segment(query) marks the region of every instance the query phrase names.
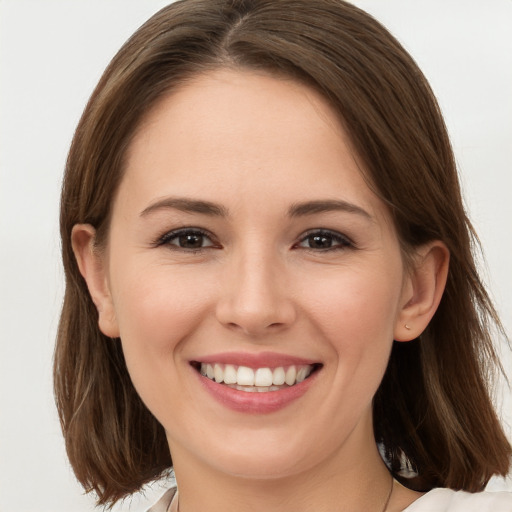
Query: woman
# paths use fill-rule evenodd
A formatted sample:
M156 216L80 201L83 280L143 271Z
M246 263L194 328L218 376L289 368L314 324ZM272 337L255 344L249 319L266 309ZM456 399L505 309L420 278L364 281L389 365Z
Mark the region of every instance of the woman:
M509 494L465 494L482 490L491 475L508 473L512 451L490 402L486 376L495 363L489 324L500 324L476 272L471 250L473 231L463 209L451 146L433 94L412 59L385 29L361 10L339 0L227 1L186 0L164 8L135 33L110 64L92 96L77 129L69 155L62 196L61 229L67 285L55 360L56 394L70 461L81 484L97 492L100 504L114 503L174 467L179 494L170 489L157 507L182 512L201 510L410 510L511 510Z

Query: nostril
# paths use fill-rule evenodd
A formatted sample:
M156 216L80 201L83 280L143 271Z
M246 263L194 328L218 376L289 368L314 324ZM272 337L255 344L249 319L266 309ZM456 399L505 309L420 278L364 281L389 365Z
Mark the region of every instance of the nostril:
M238 331L250 336L259 336L267 334L270 332L276 332L281 329L285 328L287 324L283 322L275 322L269 323L262 321L251 321L246 319L239 322L241 323L233 322L229 322L225 324L227 328Z

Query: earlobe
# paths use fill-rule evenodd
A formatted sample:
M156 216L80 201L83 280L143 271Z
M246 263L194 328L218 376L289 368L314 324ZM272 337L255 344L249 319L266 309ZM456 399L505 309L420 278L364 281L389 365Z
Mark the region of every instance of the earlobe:
M73 251L81 274L86 282L91 298L96 307L99 317L98 321L99 327L103 334L112 338L119 337L119 330L116 319L114 307L107 277L106 266L103 255L95 247L96 230L90 224L78 224L73 227L71 238Z
M433 241L419 248L413 260L413 264L403 289L402 300L402 305L396 320L394 336L395 341L409 341L415 339L423 332L434 315L441 300L447 280L449 265L449 252L445 244L440 241Z

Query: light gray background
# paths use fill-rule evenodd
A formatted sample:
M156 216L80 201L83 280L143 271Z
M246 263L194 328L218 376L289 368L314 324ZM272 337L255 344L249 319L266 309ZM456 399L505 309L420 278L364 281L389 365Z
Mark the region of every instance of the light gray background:
M93 509L93 498L83 495L67 463L52 397L51 359L63 288L57 223L60 180L72 134L86 101L106 64L125 40L145 19L168 2L159 0L0 0L0 411L0 512L79 512ZM361 0L354 3L370 11L396 35L417 60L437 94L449 128L460 169L467 205L485 248L487 263L483 270L508 332L512 333L512 55L512 0L385 0ZM162 488L150 489L147 500L140 496L114 509L142 511ZM510 391L502 386L497 396L509 431L512 420ZM504 349L503 363L512 376L511 355ZM512 488L511 482L494 481L493 488Z

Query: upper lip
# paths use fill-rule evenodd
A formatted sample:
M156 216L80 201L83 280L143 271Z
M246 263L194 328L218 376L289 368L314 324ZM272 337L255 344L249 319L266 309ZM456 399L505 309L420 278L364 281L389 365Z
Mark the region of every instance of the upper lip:
M213 354L200 357L191 361L192 363L227 364L238 366L244 366L255 369L267 367L271 368L280 367L284 367L294 365L310 365L319 364L319 361L280 353L268 352L257 353L237 352L226 352Z

